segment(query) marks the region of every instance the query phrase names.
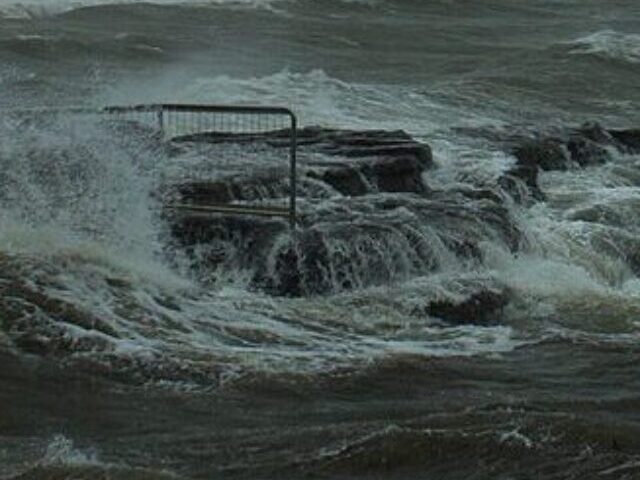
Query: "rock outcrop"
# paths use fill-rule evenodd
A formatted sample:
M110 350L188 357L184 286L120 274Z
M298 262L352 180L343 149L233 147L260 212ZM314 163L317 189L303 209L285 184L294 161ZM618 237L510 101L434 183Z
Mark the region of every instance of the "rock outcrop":
M298 194L299 212L296 233L292 236L285 219L248 217L183 212L171 215L171 230L176 242L189 253L205 281L216 278L221 269L246 270L253 287L278 295L294 296L320 294L405 280L449 268L457 262L482 262L484 242L501 245L508 250L517 251L523 243L523 238L505 202L505 192L518 202L542 201L545 197L537 181L540 171L559 171L596 166L611 161L615 153L627 154L640 151L640 133L636 130L608 130L590 123L579 128L555 130L548 133L477 131L471 133L490 139L515 157L515 165L498 178L495 186L453 186L447 189L433 189L425 181L434 165L431 149L401 131L355 131L311 127L298 130ZM183 203L200 205L251 202L286 204L288 170L249 168L211 179L199 179L174 185L174 191ZM256 145L280 151L289 147L288 131L275 131L257 135L239 135L204 133L176 138L171 145L178 151L205 145ZM481 317L474 307L487 312L499 309L502 301L491 292L480 292L461 304L436 303L426 312L456 322L456 318ZM575 213L576 217L598 214L586 211Z
M188 251L206 278L216 278L216 271L227 268L249 270L253 287L278 295L294 296L327 293L370 285L384 284L426 274L445 267L442 262L480 262L482 255L481 242L489 240L504 245L506 249L517 250L521 236L499 194L487 189L459 188L443 191L429 189L423 177L434 165L430 147L414 140L404 132L332 130L313 127L298 131L299 179L298 183L299 205L298 227L294 236L290 235L286 222L280 219L232 216L216 216L187 212L172 215L172 233L177 242ZM270 177L259 170L240 178L236 175L208 182L200 180L177 185L183 203L204 204L258 200L268 202L286 195L286 171ZM179 145L206 143L262 142L278 149L288 147L287 136L282 131L258 136L203 134L176 139Z
M544 200L544 195L538 184L538 175L540 171L563 171L572 168L583 168L600 165L612 160L612 150L623 154L640 153L640 130L607 130L596 124L586 124L579 128L562 130L548 134L525 135L521 134L503 137L497 142L513 154L517 163L499 179L499 184L517 200L522 201L522 194L517 189L513 178L522 180L535 200ZM492 132L490 139L495 140L500 137Z
M424 170L434 166L430 146L417 142L403 131L360 131L325 129L317 127L308 127L297 131L299 180L302 190L310 188L310 184L320 182L327 188L346 196L357 196L375 192L408 192L423 193L428 189L421 177ZM272 171L238 175L219 181L190 182L177 187L181 194L196 202L253 201L261 196L271 197L286 192L286 165L276 174ZM277 131L258 135L203 133L179 137L173 140L179 147L191 144L262 144L274 149L289 149L288 132Z

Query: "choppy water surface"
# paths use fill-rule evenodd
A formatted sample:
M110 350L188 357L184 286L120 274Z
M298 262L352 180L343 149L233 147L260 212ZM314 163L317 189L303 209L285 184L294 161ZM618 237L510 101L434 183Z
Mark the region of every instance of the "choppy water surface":
M516 204L495 181L515 160L492 142L468 135L469 130L536 131L597 121L609 128L639 127L640 4L632 1L570 0L411 1L407 0L326 1L79 2L28 0L0 4L0 105L5 108L157 102L248 103L290 105L304 125L366 129L402 129L432 146L437 167L425 173L425 181L448 201L450 192L490 191L519 237L509 246L497 232L493 210L480 208L457 234L480 238L480 261L462 261L438 240L447 224L419 224L411 206L424 200L379 194L359 201L324 192L325 201L303 207L329 216L344 207L363 214L369 201L407 202L393 225L409 226L429 243L434 264L413 267L400 233L387 246L392 282L367 282L355 267L352 288L301 298L275 297L249 287L250 272L230 264L206 285L170 237L157 192L169 181L194 170L198 155L181 157L146 137L102 121L64 114L35 121L3 113L0 123L0 478L221 478L640 479L640 290L637 234L640 230L638 155L615 153L608 164L541 174L546 201ZM477 287L508 293L508 305L484 324L450 324L425 313L430 300L460 298ZM362 272L374 271L365 254L356 262ZM330 247L339 252L346 245L335 239Z

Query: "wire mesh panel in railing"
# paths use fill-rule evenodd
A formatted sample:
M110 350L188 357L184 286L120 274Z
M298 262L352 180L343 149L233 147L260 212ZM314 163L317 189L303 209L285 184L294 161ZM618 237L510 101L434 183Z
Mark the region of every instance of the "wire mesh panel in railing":
M154 125L162 132L164 137L177 146L175 158L177 168L182 170L179 200L173 204L173 208L184 208L212 213L264 215L287 217L293 227L296 214L296 118L288 109L275 107L220 106L205 105L164 104L123 107L108 107L103 111L119 119L143 125Z

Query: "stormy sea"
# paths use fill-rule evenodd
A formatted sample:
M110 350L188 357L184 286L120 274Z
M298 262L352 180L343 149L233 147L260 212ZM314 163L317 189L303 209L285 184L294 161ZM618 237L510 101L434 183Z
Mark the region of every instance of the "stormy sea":
M640 1L629 0L1 0L0 5L0 479L223 479L640 480ZM276 114L163 110L160 104L280 107L296 114L296 129ZM296 216L291 217L291 140L296 134ZM153 105L131 110L102 108Z

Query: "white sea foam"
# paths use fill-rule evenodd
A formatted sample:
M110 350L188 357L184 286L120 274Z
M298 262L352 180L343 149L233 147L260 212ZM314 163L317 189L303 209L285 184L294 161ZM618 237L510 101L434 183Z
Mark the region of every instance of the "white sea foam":
M0 3L0 18L27 18L53 15L80 8L104 5L137 4L178 5L184 4L197 5L223 5L231 7L250 8L271 8L271 5L277 0L24 0L20 1L8 0Z
M83 466L98 465L99 463L96 452L90 451L84 451L76 448L72 440L63 435L59 434L54 436L47 446L45 453L40 463L43 465L58 465Z
M594 55L610 59L634 63L640 63L640 35L636 34L619 32L612 30L602 30L568 42L575 47L571 50L571 54Z
M633 165L635 161L632 156L616 157L615 162L588 169L577 169L564 172L549 172L541 175L539 181L547 196L547 201L515 214L527 238L527 247L516 255L505 251L492 244L485 244L485 266L521 300L516 303L521 311L510 311L514 318L521 318L531 326L535 326L536 321L552 321L577 332L599 335L606 332L621 339L637 330L634 320L639 301L633 258L627 258L627 253L633 246L633 236L638 227L638 220L632 206L640 200L640 189L626 178L625 164ZM611 209L611 216L600 215L598 209ZM615 214L621 216L623 224L617 226ZM582 216L593 216L590 222L583 220ZM610 216L614 224L608 224ZM636 175L629 169L629 175Z
M42 252L50 252L55 243L68 246L92 241L109 245L118 250L144 255L154 251L158 246L152 201L149 194L153 187L153 177L145 173L147 165L160 161L142 145L115 141L111 133L95 119L61 116L51 119L52 124L44 128L15 119L6 118L0 128L0 134L3 140L0 149L0 183L3 208L0 214L0 247L10 251L33 251L41 243Z

